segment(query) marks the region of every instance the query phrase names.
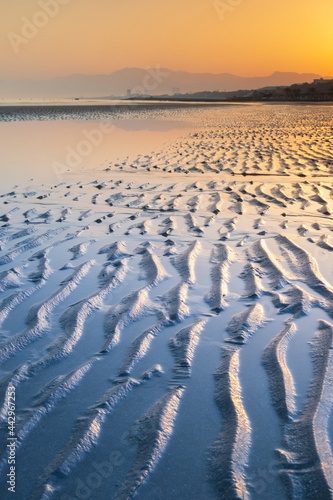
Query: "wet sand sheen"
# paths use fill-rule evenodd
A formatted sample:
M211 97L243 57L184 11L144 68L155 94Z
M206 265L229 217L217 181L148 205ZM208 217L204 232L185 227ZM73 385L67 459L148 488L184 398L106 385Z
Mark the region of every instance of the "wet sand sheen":
M333 187L332 118L321 106L306 113L297 107L293 116L281 108L259 106L217 113L211 110L202 112L202 127L146 155L110 163L103 171L71 176L51 185L19 186L1 195L0 268L1 377L0 381L1 437L6 436L6 393L10 385L16 386L18 406L17 455L25 463L42 449L43 461L39 477L30 470L21 470L20 499L78 498L79 486L93 498L156 500L160 498L255 500L268 493L272 500L333 498L332 467L332 363L333 273L331 262L333 243ZM303 336L312 339L310 354L313 371L304 406L300 405L295 367L308 366L294 347L293 338L301 335L300 320L315 311L319 321L317 330L310 331L312 321ZM104 443L119 442L118 430L124 423L131 445L124 461L114 459L111 475L103 478L91 461L104 463L110 452ZM50 427L56 415L65 415L70 412L70 423L49 449L41 431L35 443L36 431ZM267 456L276 456L279 471L275 474L276 494L266 481L259 483L255 466ZM263 455L259 455L267 430L259 429L260 412L275 412L278 423ZM261 384L246 362L254 348L266 382ZM4 446L0 451L1 489L8 455ZM188 457L191 449L201 454L181 468L177 457ZM15 317L24 312L26 328L15 330ZM265 398L249 403L246 389L252 380L251 395ZM201 409L200 400L209 401L211 416ZM177 107L170 112L183 116Z

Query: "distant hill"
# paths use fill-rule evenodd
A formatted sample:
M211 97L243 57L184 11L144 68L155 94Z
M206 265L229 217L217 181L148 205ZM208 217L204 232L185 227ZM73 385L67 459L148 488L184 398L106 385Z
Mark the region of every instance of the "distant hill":
M132 95L145 93L154 95L208 91L235 91L241 89L247 89L252 90L267 87L286 86L308 82L318 79L321 75L276 72L271 75L262 77L241 77L226 73L217 74L203 73L192 73L168 70L164 68L155 69L126 68L107 75L86 75L78 74L46 80L16 80L12 81L0 80L0 98L37 98L93 97L110 96L125 96L129 90Z

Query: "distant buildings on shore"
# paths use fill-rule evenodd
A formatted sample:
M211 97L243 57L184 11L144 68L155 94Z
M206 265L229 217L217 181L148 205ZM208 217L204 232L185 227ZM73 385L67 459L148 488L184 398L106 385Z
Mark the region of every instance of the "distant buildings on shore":
M150 95L146 92L135 93L134 90L128 90L125 99L171 101L204 101L208 102L225 101L239 101L243 102L260 101L333 101L333 79L318 78L311 83L296 84L289 86L266 87L256 90L241 90L228 92L212 91L206 91L181 94L178 87L172 88L172 95L168 94L158 95Z

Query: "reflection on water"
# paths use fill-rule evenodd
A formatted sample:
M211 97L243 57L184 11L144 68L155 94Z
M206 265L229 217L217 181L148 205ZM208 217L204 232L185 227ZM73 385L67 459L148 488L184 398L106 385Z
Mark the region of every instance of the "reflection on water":
M10 189L13 184L25 182L35 179L47 182L53 180L55 173L54 164L67 165L69 156L72 162L69 166L75 161L76 170L98 169L109 165L110 161L148 153L167 141L171 141L188 132L190 126L185 121L151 120L128 119L124 120L90 121L28 121L0 122L0 149L1 183L3 188Z
M233 174L248 169L260 172L263 166L271 169L291 172L295 169L302 167L309 158L317 174L331 174L333 164L331 134L332 120L331 107L326 105L287 105L255 104L145 103L81 104L77 105L71 106L59 103L27 106L17 105L0 106L0 158L2 186L7 189L15 183L23 183L32 178L47 182L56 180L59 169L64 173L74 169L76 174L109 167L110 162L120 162L128 157L130 162L140 154L145 164L145 155L152 153L150 160L154 164L157 151L166 143L165 149L170 149L170 140L176 148L172 163L174 169L186 169L188 165L201 173L203 163L210 171L218 172L222 169ZM189 132L200 129L212 132L210 139L202 149L199 139L190 154L187 146L182 154L179 150L176 139L189 136ZM286 163L286 155L296 161L290 165ZM159 165L165 171L172 166Z

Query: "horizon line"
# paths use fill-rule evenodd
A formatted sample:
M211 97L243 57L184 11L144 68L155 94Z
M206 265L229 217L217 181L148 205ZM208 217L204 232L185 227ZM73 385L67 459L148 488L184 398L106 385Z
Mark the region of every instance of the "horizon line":
M176 70L164 67L155 66L139 67L132 67L124 67L113 71L109 73L70 73L62 75L56 75L49 77L40 77L35 79L30 77L6 78L0 77L0 80L9 82L14 81L22 81L26 80L31 81L48 81L60 78L67 78L75 76L85 76L89 77L110 76L115 73L127 70L142 70L155 69L164 70L175 73L185 73L191 75L205 75L216 76L229 75L234 77L246 79L249 78L267 78L277 74L313 75L323 78L333 79L333 76L323 75L318 73L312 72L284 71L276 70L269 74L262 75L242 76L241 75L228 72L221 72L217 73L209 72L193 72L181 70Z

